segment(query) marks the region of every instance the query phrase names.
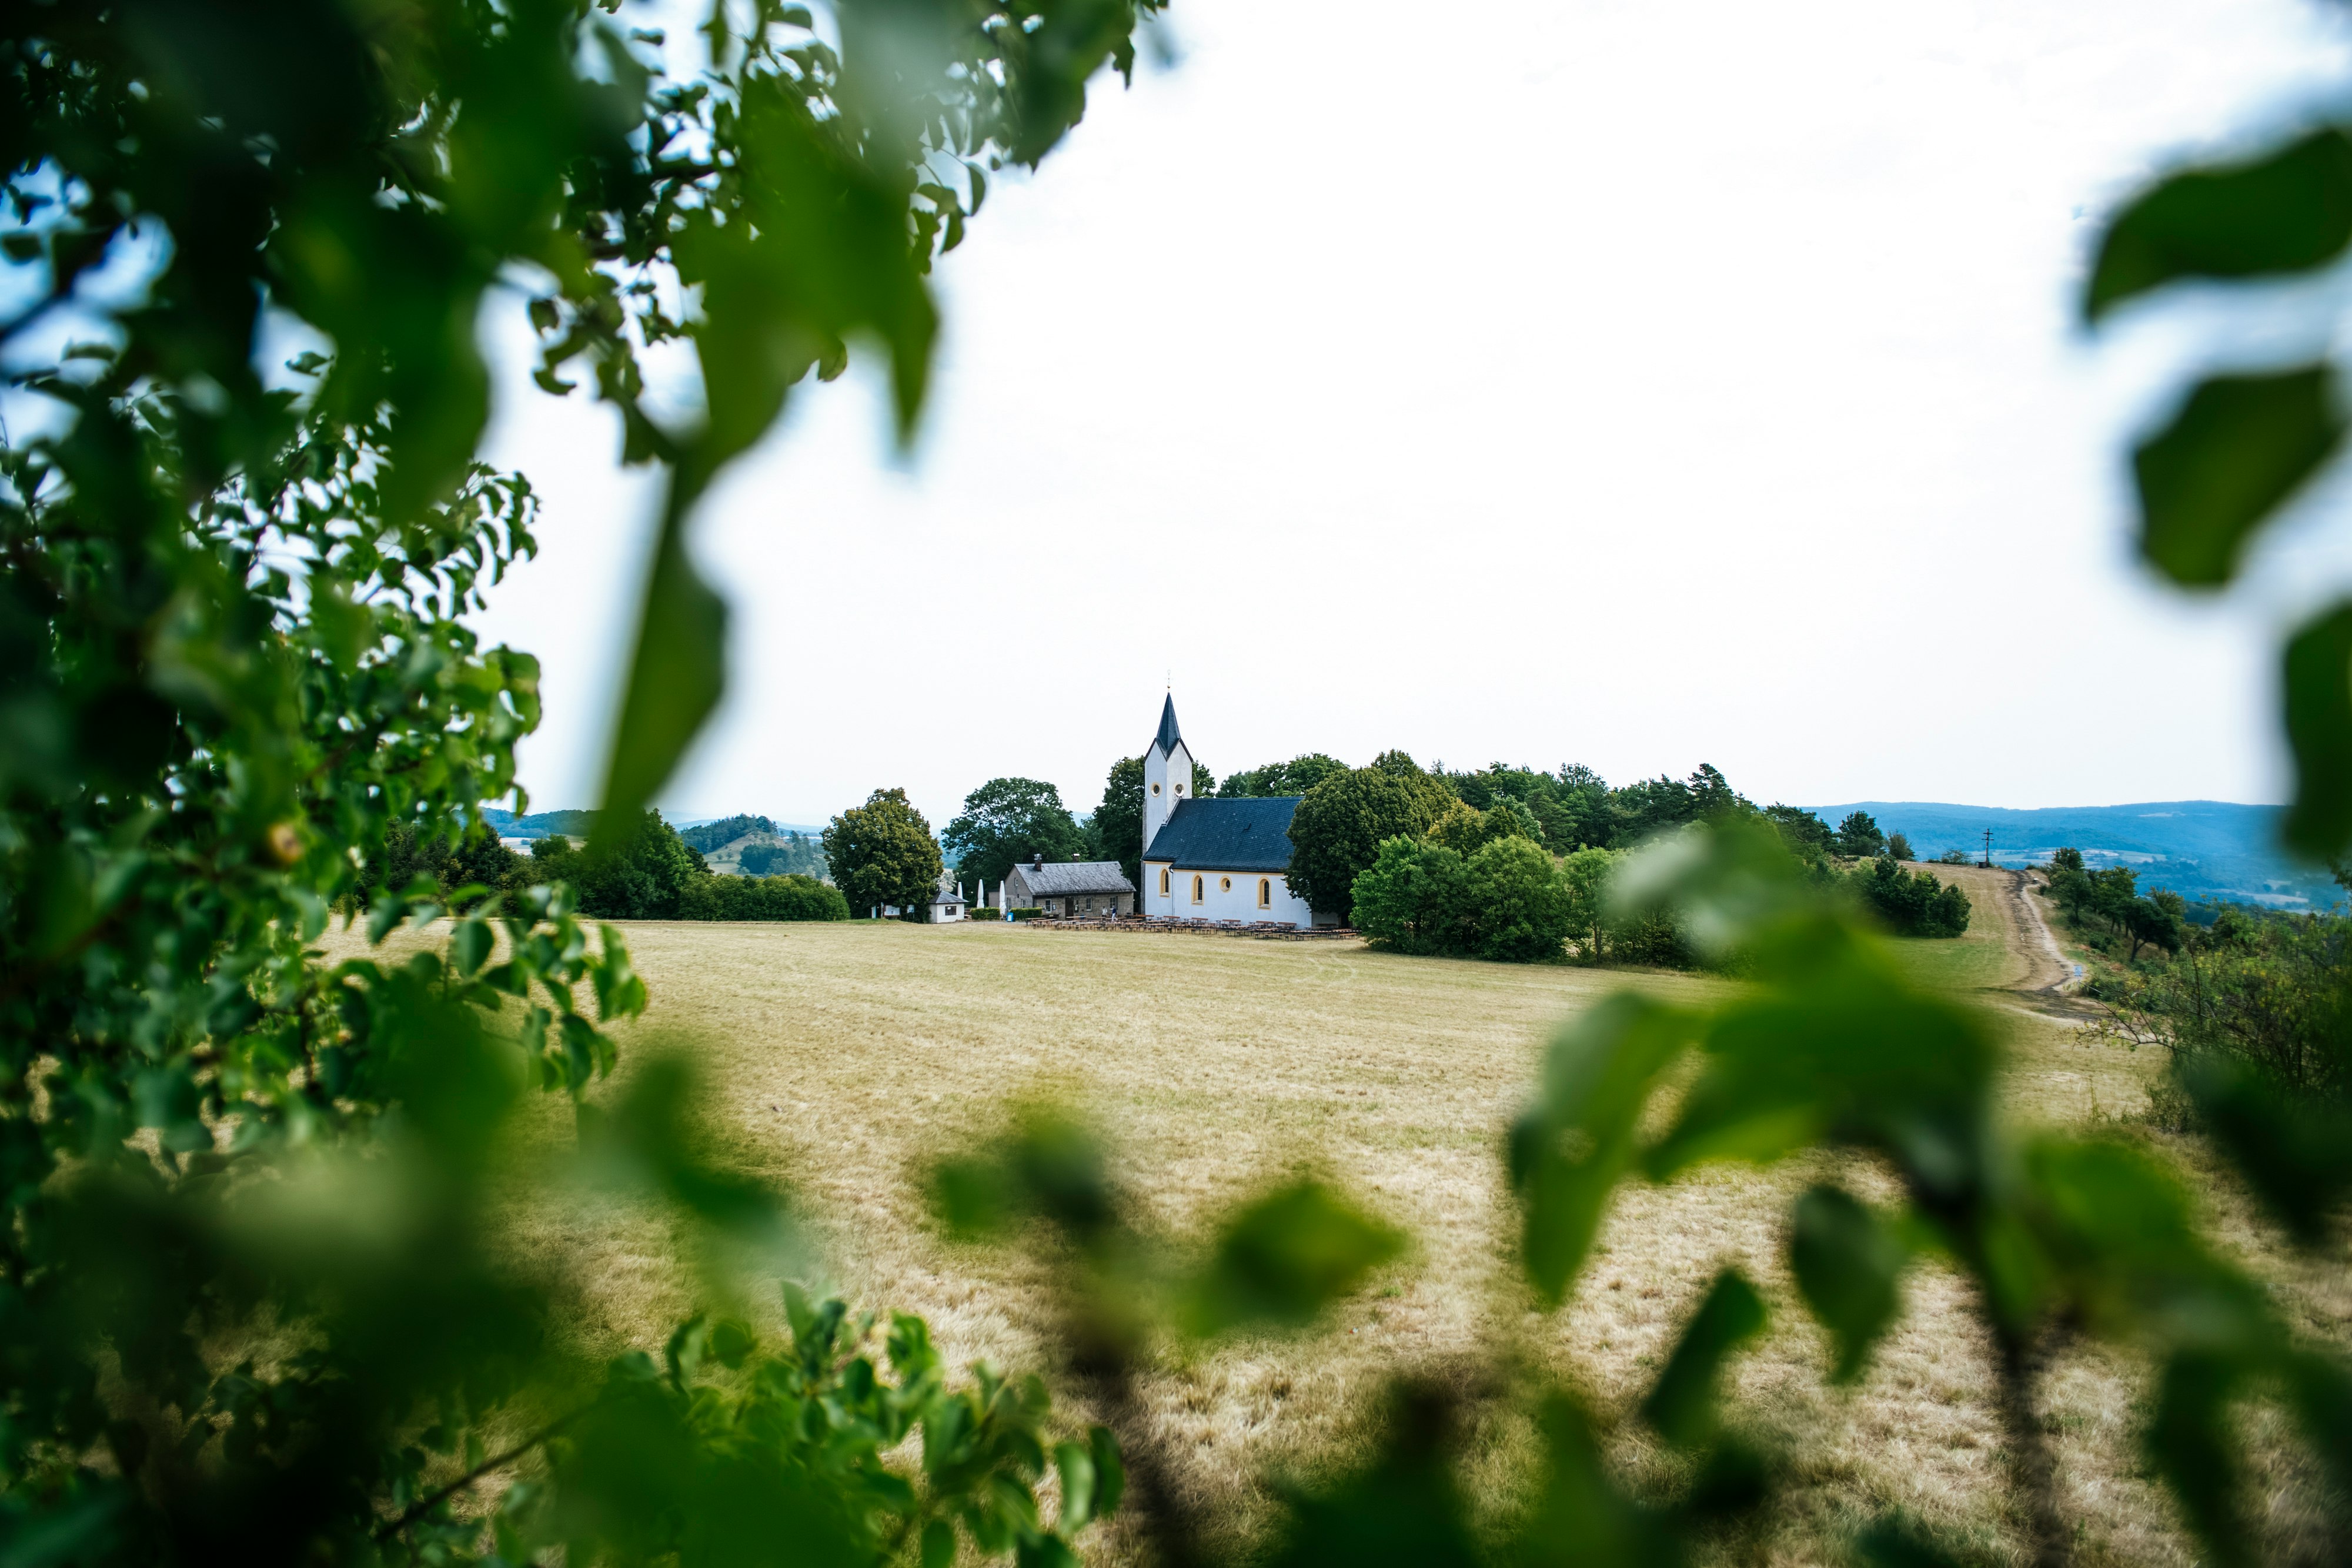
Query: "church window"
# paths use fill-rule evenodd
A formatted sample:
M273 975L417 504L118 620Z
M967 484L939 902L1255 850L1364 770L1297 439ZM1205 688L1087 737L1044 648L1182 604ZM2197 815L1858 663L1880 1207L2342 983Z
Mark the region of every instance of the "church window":
M1257 906L1261 908L1270 908L1270 879L1260 878L1257 884Z
M1204 891L1204 878L1196 874L1192 880L1192 903L1198 904L1203 902Z
M1150 787L1151 793L1156 796L1160 793L1161 786L1155 781Z
M1159 883L1159 892L1161 896L1168 896L1171 892L1171 870L1163 867L1160 873Z
M1224 876L1220 878L1220 893L1230 893L1232 884L1232 880L1230 876Z

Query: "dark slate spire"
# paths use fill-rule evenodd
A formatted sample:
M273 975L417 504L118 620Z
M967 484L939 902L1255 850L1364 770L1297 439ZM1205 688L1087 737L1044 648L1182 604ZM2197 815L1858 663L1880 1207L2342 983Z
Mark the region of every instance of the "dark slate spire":
M1164 754L1171 753L1181 738L1177 718L1173 708L1171 693L1165 698L1156 740L1157 748Z

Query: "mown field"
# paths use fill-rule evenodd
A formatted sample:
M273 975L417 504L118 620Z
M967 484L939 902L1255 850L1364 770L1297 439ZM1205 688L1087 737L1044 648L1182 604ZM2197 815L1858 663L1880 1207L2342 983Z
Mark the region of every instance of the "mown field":
M1309 1475L1360 1450L1377 1391L1400 1371L1445 1369L1507 1345L1619 1411L1646 1388L1697 1292L1719 1266L1738 1261L1774 1298L1775 1329L1736 1374L1739 1402L1807 1453L1799 1503L1775 1526L1774 1560L1819 1562L1864 1511L1895 1503L2004 1559L2015 1553L1985 1352L1954 1281L1931 1270L1912 1277L1912 1313L1857 1390L1825 1391L1822 1344L1797 1304L1776 1250L1779 1217L1792 1192L1826 1168L1727 1169L1623 1200L1572 1308L1540 1319L1514 1280L1499 1143L1557 1023L1618 986L1701 997L1719 980L1400 957L1349 946L863 923L846 925L637 925L627 932L655 1002L625 1034L625 1068L663 1049L688 1051L705 1070L715 1138L728 1156L794 1187L809 1224L809 1276L862 1304L922 1312L954 1362L1043 1370L1048 1279L1030 1259L947 1242L928 1219L921 1180L931 1158L998 1128L1009 1099L1047 1096L1079 1108L1113 1144L1118 1176L1152 1223L1186 1236L1270 1180L1305 1170L1334 1178L1414 1235L1415 1248L1308 1338L1249 1340L1171 1357L1148 1389L1160 1428L1184 1459L1182 1480L1239 1541L1259 1533L1274 1511L1268 1477ZM2136 1114L2152 1061L2097 1043L1993 990L2009 972L2009 919L1992 876L1966 879L1979 912L1969 939L1906 947L1921 978L1978 992L2012 1042L2011 1103L2023 1123L2075 1124ZM2143 1474L2133 1437L2146 1393L2136 1368L2102 1353L2067 1349L2051 1376L2049 1407L2086 1561L2190 1562L2163 1496ZM651 1344L698 1304L658 1224L625 1211L574 1208L533 1214L520 1244L572 1260L593 1284L578 1306L588 1349ZM2341 1336L2352 1301L2327 1271L2281 1265L2277 1275L2315 1328ZM2238 1201L2200 1170L2231 1246L2269 1250ZM1482 1482L1507 1484L1520 1436L1505 1422L1482 1434ZM1664 1462L1628 1423L1617 1454L1635 1469ZM1113 1562L1134 1554L1115 1531L1095 1551Z

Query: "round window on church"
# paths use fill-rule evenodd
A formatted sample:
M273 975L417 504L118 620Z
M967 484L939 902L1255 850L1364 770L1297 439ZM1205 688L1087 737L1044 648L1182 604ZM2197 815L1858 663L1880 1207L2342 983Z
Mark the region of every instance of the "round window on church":
M1227 893L1231 892L1232 879L1228 876L1220 878L1220 891Z
M1154 795L1160 793L1160 785L1155 782L1150 787L1151 793Z

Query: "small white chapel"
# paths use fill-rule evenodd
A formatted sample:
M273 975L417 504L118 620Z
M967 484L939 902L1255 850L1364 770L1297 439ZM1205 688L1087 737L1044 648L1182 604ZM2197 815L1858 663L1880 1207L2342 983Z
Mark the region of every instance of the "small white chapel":
M1285 875L1293 851L1287 833L1300 797L1202 799L1192 795L1193 761L1181 736L1170 694L1164 702L1158 732L1144 762L1142 887L1137 898L1141 912L1149 918L1282 923L1300 926L1337 924L1333 916L1319 916L1289 890Z

